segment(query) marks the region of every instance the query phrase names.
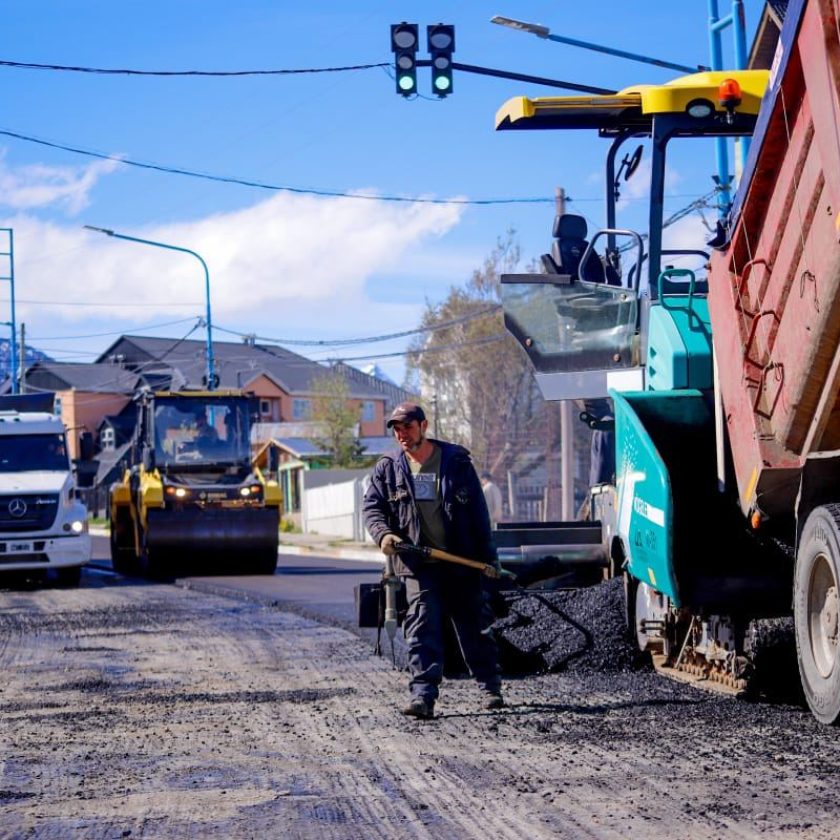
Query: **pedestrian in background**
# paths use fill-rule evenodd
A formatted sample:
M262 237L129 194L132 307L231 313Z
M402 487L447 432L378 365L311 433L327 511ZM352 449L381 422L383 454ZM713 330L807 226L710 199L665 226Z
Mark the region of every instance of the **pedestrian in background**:
M492 527L495 528L503 516L503 506L501 490L493 483L491 474L488 472L483 472L481 476L481 484L488 510Z
M402 713L421 719L432 718L443 674L445 621L452 622L466 665L485 693L485 708L496 709L504 706L495 640L489 629L493 617L487 602L480 570L426 558L414 553L396 551L396 544L404 542L430 547L498 566L484 493L466 448L426 437L428 422L420 405L404 402L395 408L386 424L394 433L401 452L384 456L375 465L364 501L365 527L384 553L393 558L394 571L405 580L408 610L403 629L408 643L411 700Z

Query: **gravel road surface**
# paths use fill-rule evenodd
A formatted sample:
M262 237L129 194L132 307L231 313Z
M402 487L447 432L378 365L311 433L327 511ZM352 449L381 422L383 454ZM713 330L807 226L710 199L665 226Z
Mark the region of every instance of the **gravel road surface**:
M735 701L608 662L608 669L587 668L581 655L559 672L506 681L507 709L484 712L477 688L468 680L446 681L434 721L418 723L396 711L405 698L406 676L370 654L370 644L347 630L274 607L167 585L151 585L87 571L79 590L0 591L0 836L52 838L458 838L840 838L840 737L837 730L822 728L799 706Z

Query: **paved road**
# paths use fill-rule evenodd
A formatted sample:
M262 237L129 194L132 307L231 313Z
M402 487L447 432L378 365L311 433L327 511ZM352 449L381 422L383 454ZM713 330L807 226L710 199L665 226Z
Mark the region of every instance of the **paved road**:
M506 680L507 708L491 713L483 710L477 688L468 680L447 680L433 722L408 721L397 712L406 695L406 678L339 625L350 608L350 581L375 570L349 570L337 561L284 557L284 571L267 580L206 578L208 586L223 584L237 590L235 599L187 588L124 578L99 567L86 570L79 589L40 588L0 592L0 837L77 838L287 837L326 840L401 838L596 838L834 840L840 836L840 730L819 726L801 706L738 702L671 682L650 673L610 670L590 652L561 672ZM292 609L265 605L266 588L281 594ZM332 621L307 619L308 596ZM551 634L581 630L561 621ZM597 632L598 615L584 629Z
M354 587L361 583L376 582L381 579L382 563L351 560L305 553L296 554L280 553L275 576L218 576L179 578L179 585L193 590L287 608L301 615L330 623L360 635L374 648L376 638L376 631L357 628ZM110 569L109 546L107 537L93 536L93 568L85 572L86 576L97 573L101 569ZM405 645L399 633L395 643L394 653L398 666L402 667L406 661ZM390 657L390 649L383 638L383 650Z

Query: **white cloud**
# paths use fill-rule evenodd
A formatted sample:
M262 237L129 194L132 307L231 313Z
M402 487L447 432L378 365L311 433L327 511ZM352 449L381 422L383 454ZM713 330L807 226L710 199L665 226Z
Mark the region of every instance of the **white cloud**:
M11 169L6 166L5 161L0 155L0 205L22 210L58 205L64 208L71 214L77 214L90 203L89 194L100 178L117 168L118 162L110 160L97 161L83 167L55 167L38 164Z
M671 225L663 231L663 247L667 249L680 250L700 250L708 252L709 250L705 243L713 235L704 224L703 219L698 213L692 213ZM697 262L696 257L692 262Z
M300 334L305 329L311 337L366 335L408 328L417 323L421 308L415 302L382 304L366 297L365 283L373 274L402 276L404 255L429 240L442 237L457 224L464 208L454 205L397 204L377 201L319 198L281 193L244 209L189 222L118 232L195 250L209 267L213 315L215 323L276 336ZM200 264L190 255L106 237L77 227L67 228L22 214L1 223L15 229L18 318L41 321L40 333L55 334L58 322L109 321L115 330L129 330L134 325L200 315L204 312L204 275ZM40 307L25 300L64 301L67 307ZM70 305L86 301L114 304L98 309Z

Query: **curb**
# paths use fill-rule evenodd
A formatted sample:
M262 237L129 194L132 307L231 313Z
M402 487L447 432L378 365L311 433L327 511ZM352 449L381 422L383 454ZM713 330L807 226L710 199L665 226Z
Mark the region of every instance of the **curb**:
M384 566L384 558L377 550L371 549L337 547L328 545L323 547L312 545L293 545L281 543L278 548L278 555L314 555L340 559L371 562ZM110 530L102 526L93 526L89 528L90 536L109 537Z
M371 550L326 546L322 548L317 546L305 546L281 544L278 549L278 554L323 556L338 559L352 560L369 562L384 566L384 558L376 552Z

